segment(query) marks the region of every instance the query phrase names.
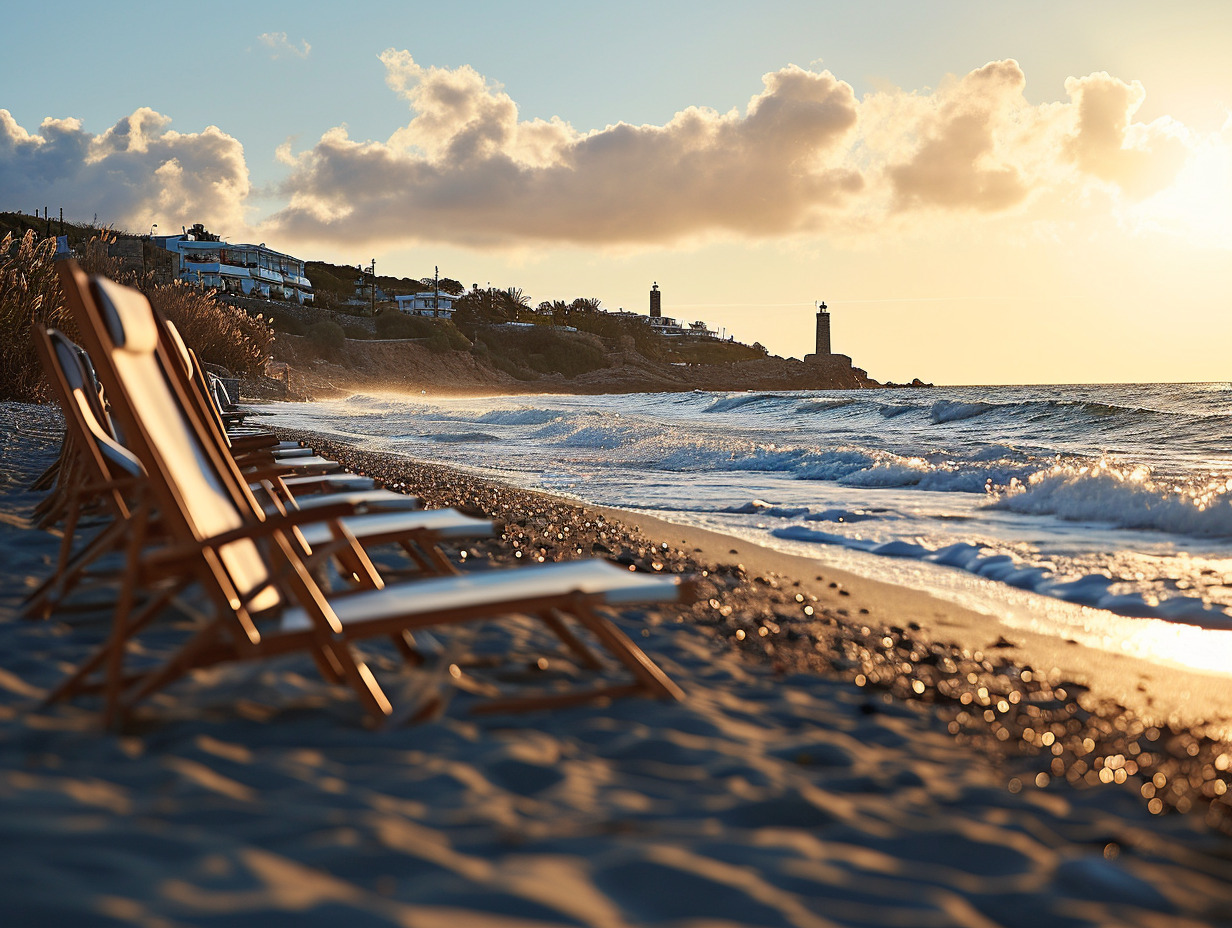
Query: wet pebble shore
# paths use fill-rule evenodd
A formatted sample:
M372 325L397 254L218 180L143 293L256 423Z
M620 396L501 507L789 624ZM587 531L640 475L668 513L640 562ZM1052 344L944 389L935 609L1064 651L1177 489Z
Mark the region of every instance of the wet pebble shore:
M1095 700L1083 686L1044 668L1018 666L994 648L975 652L935 639L908 615L891 625L877 622L837 584L818 577L821 589L814 593L800 578L750 574L740 563L705 563L698 552L642 534L632 513L628 521L616 521L586 507L439 466L387 454L368 452L318 434L280 430L281 436L301 440L353 471L375 477L387 486L420 496L428 507L466 507L505 523L501 537L466 549L466 556L500 563L602 557L642 569L691 575L698 579L699 600L668 619L700 626L752 661L764 662L783 675L806 671L847 680L865 691L864 712L876 713L894 702L933 717L965 749L999 759L1010 792L1031 789L1131 789L1152 813L1198 815L1214 830L1232 835L1232 746L1199 730L1149 724L1121 705Z

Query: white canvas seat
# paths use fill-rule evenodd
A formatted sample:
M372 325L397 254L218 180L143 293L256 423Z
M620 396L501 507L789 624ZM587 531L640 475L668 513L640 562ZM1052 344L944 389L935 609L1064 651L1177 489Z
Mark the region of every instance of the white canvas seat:
M631 571L606 561L586 560L526 566L510 570L495 570L426 579L407 585L349 594L330 602L344 628L353 633L363 624L427 615L444 625L447 615L498 606L508 611L535 610L544 598L563 599L573 595L599 597L606 605L617 607L626 605L677 601L681 578ZM279 629L284 632L306 631L312 624L307 611L293 607L283 611Z

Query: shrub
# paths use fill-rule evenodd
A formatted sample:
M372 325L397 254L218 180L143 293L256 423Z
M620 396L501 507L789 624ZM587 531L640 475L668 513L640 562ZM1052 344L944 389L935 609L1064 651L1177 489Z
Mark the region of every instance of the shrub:
M445 332L448 339L450 349L457 351L468 351L471 346L471 342L450 322L444 324Z
M363 325L353 324L343 324L341 327L347 339L360 340L367 340L372 338L371 332Z
M497 345L492 347L492 353L529 366L533 370L544 374L557 373L570 377L609 366L606 355L592 337L568 334L535 328L515 331L501 330Z
M301 336L305 334L306 326L298 317L277 308L272 308L268 318L276 331L292 335Z
M378 337L385 339L397 339L426 338L435 334L436 328L432 321L426 318L407 315L396 310L389 312L384 312L375 317L375 326Z

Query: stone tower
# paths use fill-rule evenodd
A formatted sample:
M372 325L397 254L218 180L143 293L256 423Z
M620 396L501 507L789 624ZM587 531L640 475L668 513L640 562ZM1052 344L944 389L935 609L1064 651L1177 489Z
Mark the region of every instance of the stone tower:
M830 317L827 311L827 305L824 301L819 304L819 310L816 315L816 344L815 351L818 356L831 355L830 322Z
M661 294L655 281L650 292L650 308L649 313L652 318L657 318L661 317Z

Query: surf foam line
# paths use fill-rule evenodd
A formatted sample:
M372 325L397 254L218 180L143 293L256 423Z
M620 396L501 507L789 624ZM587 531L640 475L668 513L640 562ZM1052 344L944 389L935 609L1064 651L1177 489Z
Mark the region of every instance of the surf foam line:
M1150 468L1141 465L1128 467L1104 460L1081 467L1058 464L1030 475L1025 481L1014 478L1004 488L993 493L989 508L1033 515L1050 515L1067 521L1102 523L1129 529L1154 530L1176 535L1216 538L1232 535L1232 478L1220 477L1200 479L1171 484L1155 477Z
M919 544L900 540L878 543L799 526L789 526L769 531L772 536L782 539L840 546L879 556L912 559L961 570L1000 583L1078 605L1089 606L1130 618L1153 618L1216 630L1232 630L1232 616L1223 608L1206 603L1195 597L1175 596L1153 602L1140 593L1113 593L1108 588L1118 581L1094 573L1071 581L1059 578L1051 570L1021 564L1008 555L984 553L988 550L972 543L961 542L935 549Z

